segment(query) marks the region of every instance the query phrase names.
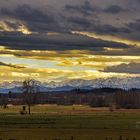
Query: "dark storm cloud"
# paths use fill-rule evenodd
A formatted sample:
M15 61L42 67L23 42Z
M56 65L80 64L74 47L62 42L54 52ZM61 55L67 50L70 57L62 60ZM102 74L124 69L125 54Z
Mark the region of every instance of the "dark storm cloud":
M95 54L99 55L97 54L106 55L120 56L140 56L140 48L134 47L135 46L128 48L127 48L120 51L121 50L116 50L112 51L114 50L110 51L106 51L104 50L99 52L93 53Z
M12 18L18 20L22 21L27 25L30 30L40 32L40 31L43 32L44 30L49 31L51 30L52 31L57 29L57 24L56 24L57 22L54 17L54 15L51 15L53 14L47 11L45 13L42 11L38 9L32 7L28 5L20 5L18 6L14 10L10 10L6 8L2 8L0 11L0 14L4 17Z
M84 30L85 28L89 29L90 25L92 25L93 20L92 20L88 18L81 17L80 15L74 16L71 13L69 17L67 14L59 13L55 13L55 14L51 11L47 10L43 11L41 9L37 9L32 7L28 5L20 5L15 8L16 9L11 10L4 8L0 9L0 15L5 18L5 17L13 19L22 21L29 29L30 30L34 32L68 32L71 30ZM73 13L78 12L78 14L86 15L90 15L95 10L90 4L90 2L86 1L80 5L74 6L66 5L65 8L66 10L71 11L70 9L73 9L74 11L75 12ZM13 24L7 22L6 24L7 24L10 26L17 26Z
M99 52L105 49L104 48L104 47L113 48L125 48L123 49L131 48L131 46L121 43L119 43L97 39L92 38L80 35L67 34L51 35L42 34L24 35L20 33L14 32L16 33L4 33L4 32L0 34L1 41L0 39L0 44L6 46L10 49L21 50L54 50L58 51L69 50L84 50L99 51Z
M117 5L112 5L110 6L105 9L104 8L104 12L114 14L118 14L124 12L128 11L127 10L122 8L123 7L121 7Z
M83 4L79 5L73 5L75 4L71 5L66 5L65 8L66 10L71 12L74 13L76 12L77 14L77 12L85 16L89 16L93 15L93 14L97 9L97 7L93 6L89 1L85 1Z
M4 66L14 68L19 68L17 69L24 68L26 67L16 65L4 63L5 62L0 62L0 66Z
M49 4L54 3L59 5L55 5L47 6L44 4L45 6L41 8L37 8L30 0L28 5L26 0L26 4L20 3L20 5L16 5L12 8L6 7L4 7L0 9L0 19L5 22L5 24L9 27L16 29L18 29L18 27L21 23L25 25L31 32L45 33L49 32L68 33L72 31L85 31L92 32L103 35L111 35L115 36L119 38L122 38L130 40L137 40L139 41L140 39L138 38L140 34L138 33L139 29L139 21L138 19L135 23L134 20L135 16L138 16L138 14L130 13L131 5L127 4L133 2L129 0L126 2L118 0L118 4L114 1L108 0L108 2L105 0L92 1L90 0L86 1L82 0L80 2L76 0L72 2L70 1L61 0L61 2L60 3L55 0L55 1L48 0ZM9 23L7 19L13 20L17 21L14 23L10 22ZM137 1L134 1L134 5L136 5ZM15 0L13 0L17 3L19 1ZM112 14L116 14L115 16ZM58 7L57 6L60 8L56 9ZM119 20L115 19L118 18ZM39 0L34 0L37 1Z
M72 11L74 12L69 14L63 13L54 13L48 10L44 11L32 7L28 5L20 5L15 8L16 9L10 10L6 8L1 8L0 13L2 17L6 17L22 21L28 28L30 30L33 32L68 32L72 30L83 31L90 31L95 32L101 34L109 34L130 33L130 29L129 29L125 27L116 27L110 24L105 24L100 21L97 17L96 14L92 15L100 9L98 8L93 6L89 1L85 1L79 5L66 5L65 8L66 11ZM18 22L15 26L13 23L9 23L7 22L6 24L15 28L17 28ZM90 15L88 16L82 16L79 14L86 15Z
M69 24L70 26L69 28L73 30L83 30L95 32L101 34L108 34L112 35L113 34L126 33L126 34L131 32L129 28L127 27L116 27L110 24L103 24L99 19L96 14L102 14L100 13L105 12L115 14L127 11L119 6L115 5L112 5L107 8L104 11L102 8L95 6L88 1L86 1L80 5L66 5L65 8L67 10L74 13L74 15L73 16L69 17L68 16L65 18ZM90 17L83 17L75 16L75 14L79 13L82 14L87 15L83 13L88 13L88 12L92 14L87 14L88 16L92 16Z
M66 27L71 30L78 31L85 31L94 32L100 34L105 34L103 35L109 34L107 35L126 34L131 33L131 31L129 27L128 26L124 27L116 27L112 25L108 24L103 24L98 21L94 19L85 18L76 16L70 16L72 17L67 17L63 18L65 19L67 24L66 25L64 28L66 28Z
M84 30L85 31L90 28L93 24L91 23L92 22L87 19L85 19L81 17L68 17L70 18L66 18L66 19L69 24L69 29L74 30Z
M19 5L16 9L12 11L5 8L3 8L0 10L1 14L2 14L6 16L16 18L24 21L39 22L45 22L49 23L54 21L52 17L48 13L44 13L37 9L33 8L28 5Z
M131 63L129 64L121 64L117 66L108 67L103 71L106 72L110 72L123 73L138 74L140 73L140 63Z
M134 30L140 32L140 19L137 19L137 20L126 25L130 28L132 29L130 30Z
M124 27L115 27L111 25L107 24L102 25L98 24L99 25L94 25L93 28L94 31L99 34L108 34L112 35L115 34L113 35L120 33L129 33L132 31L128 28Z

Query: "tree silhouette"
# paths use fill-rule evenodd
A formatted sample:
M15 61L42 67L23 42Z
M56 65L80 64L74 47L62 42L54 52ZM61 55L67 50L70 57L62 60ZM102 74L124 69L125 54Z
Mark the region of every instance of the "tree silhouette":
M34 99L35 95L37 92L38 91L36 81L33 79L27 79L29 80L25 80L23 83L23 94L24 102L27 104L28 108L28 113L31 114L31 105L35 104L34 103Z

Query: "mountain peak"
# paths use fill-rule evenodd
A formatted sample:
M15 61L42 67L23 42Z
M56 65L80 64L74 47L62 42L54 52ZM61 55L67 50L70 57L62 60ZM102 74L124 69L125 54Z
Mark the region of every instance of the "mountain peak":
M122 78L117 78L111 77L113 78L103 79L94 79L90 80L76 79L69 80L64 82L65 81L59 82L52 81L50 82L44 82L36 81L37 86L39 87L39 91L45 92L46 91L64 91L71 90L75 88L83 88L81 89L88 88L119 88L127 90L134 88L136 89L140 89L140 77ZM0 93L8 93L10 91L17 92L21 92L22 82L23 81L15 81L11 82L5 82L0 84Z

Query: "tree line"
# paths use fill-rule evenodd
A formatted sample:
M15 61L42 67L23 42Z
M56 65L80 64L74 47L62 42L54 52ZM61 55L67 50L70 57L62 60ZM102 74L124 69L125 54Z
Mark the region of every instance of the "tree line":
M31 114L31 107L32 105L41 104L52 104L65 105L82 104L89 105L92 107L107 107L119 109L120 108L135 109L139 109L140 107L140 90L130 90L128 91L116 89L106 89L108 88L103 89L87 90L77 89L70 91L55 92L41 93L35 80L33 79L28 79L23 82L22 89L22 94L18 94L12 93L9 90L9 94L0 94L0 105L5 108L6 108L8 103L15 104L19 104L26 105L28 109L28 113ZM24 105L21 114L22 112L23 114L26 109Z

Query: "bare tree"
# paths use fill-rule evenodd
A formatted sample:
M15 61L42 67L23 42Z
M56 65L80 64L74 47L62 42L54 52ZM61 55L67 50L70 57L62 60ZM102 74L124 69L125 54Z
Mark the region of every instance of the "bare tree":
M28 108L28 113L31 114L31 105L35 104L34 103L34 99L35 95L36 94L38 90L37 89L37 85L34 79L27 79L29 80L25 80L23 83L23 94L24 102L27 104Z

